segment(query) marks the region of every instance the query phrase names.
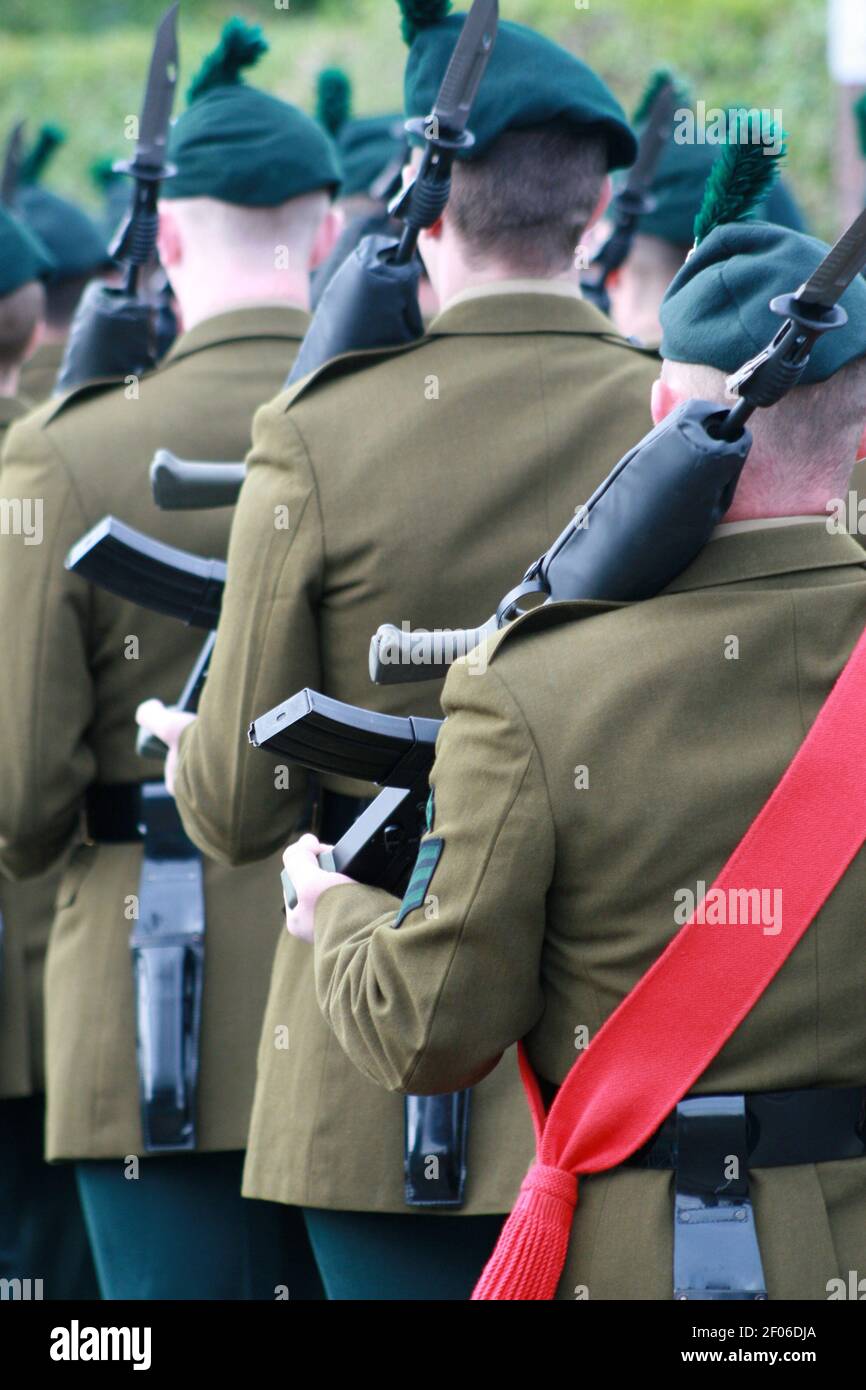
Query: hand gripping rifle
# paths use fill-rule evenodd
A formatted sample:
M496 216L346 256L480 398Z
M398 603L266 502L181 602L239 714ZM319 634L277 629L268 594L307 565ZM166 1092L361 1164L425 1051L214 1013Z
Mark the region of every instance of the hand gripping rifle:
M756 409L774 405L799 383L818 338L848 321L839 299L866 264L866 211L862 212L797 292L773 298L769 307L784 321L771 343L730 378L727 386L740 397L730 410L709 402L686 401L618 463L550 549L528 571L522 583L503 598L496 615L480 629L453 632L415 633L382 627L373 640L370 671L379 683L444 677L452 656L471 651L480 639L520 616L525 599L546 603L585 599L636 603L658 594L693 561L730 507L752 441L745 424ZM277 727L282 748L299 763L316 771L361 776L376 772L377 745L384 730L369 711L319 706L320 696L305 691L254 723L251 736L255 745L273 747ZM385 791L335 848L326 865L395 892L404 881L402 860L388 864L389 829L395 810ZM390 728L396 741L391 750L398 768L417 742L397 720ZM412 782L413 804L424 804L424 787ZM423 721L428 745L432 734L431 721ZM350 749L352 772L342 759ZM384 787L395 785L392 771ZM331 722L320 720L324 707Z
M450 196L452 166L458 150L469 148L475 140L468 128L472 107L494 46L498 23L498 0L473 0L430 115L407 122L407 133L424 139L424 154L415 180L392 204L388 211L405 225L400 239L379 235L365 237L330 280L317 305L316 312L286 385L290 386L328 361L350 351L401 345L421 337L424 329L416 296L421 267L417 252L419 232L436 224Z
M639 218L655 209L655 200L649 192L666 145L672 133L677 91L673 82L668 78L661 85L650 106L646 123L639 138L637 158L621 190L612 199L610 213L612 231L581 278L583 296L604 313L609 313L610 303L606 287L609 276L624 263L630 252L637 230Z
M76 313L55 388L59 394L94 378L136 376L153 367L158 359L156 305L138 291L141 272L154 258L158 224L157 201L160 183L176 171L164 159L178 73L178 51L176 31L178 8L177 2L166 11L157 26L134 159L117 163L114 167L134 179L134 190L129 213L120 227L110 250L111 256L125 265L125 282L122 289L114 289L96 281L87 287Z
M226 565L219 560L202 558L157 541L109 516L86 533L70 550L65 561L66 568L120 598L210 632L175 707L188 713L196 712L210 664L226 578ZM140 729L136 749L142 757L162 758L167 750L162 742Z

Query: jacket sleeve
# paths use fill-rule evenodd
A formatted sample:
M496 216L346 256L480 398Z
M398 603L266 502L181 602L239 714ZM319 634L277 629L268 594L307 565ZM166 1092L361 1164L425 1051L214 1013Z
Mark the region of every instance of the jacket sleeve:
M182 736L175 794L186 831L205 853L232 866L258 860L282 847L297 832L306 802L307 774L249 746L247 734L251 721L305 687L319 688L321 672L317 615L321 594L323 562L322 524L313 471L302 439L281 397L257 412L247 476L237 505L229 545L227 579L213 659L196 722Z
M87 530L88 521L64 462L38 420L31 418L14 427L8 436L0 469L0 511L5 522L0 533L0 614L2 618L3 648L0 676L0 868L12 878L32 877L50 867L77 833L83 792L95 776L95 759L85 737L93 719L94 698L88 658L89 587L63 567L70 546Z
M442 702L448 719L440 736L431 783L434 790L433 826L425 837L426 856L438 858L430 882L421 886L424 900L397 925L399 903L376 889L344 885L326 891L316 908L315 971L319 1004L345 1051L363 1073L388 1089L418 1094L448 1092L478 1082L495 1066L503 1051L533 1028L543 1009L540 975L546 892L553 872L554 830L541 761L520 709L492 666L483 676L460 662L450 672Z

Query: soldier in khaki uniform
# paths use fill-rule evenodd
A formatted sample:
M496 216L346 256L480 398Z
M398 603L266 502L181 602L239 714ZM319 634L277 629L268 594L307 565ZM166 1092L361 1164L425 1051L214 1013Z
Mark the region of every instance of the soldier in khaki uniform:
M198 718L181 739L176 795L188 832L207 852L235 864L260 859L309 822L304 774L292 769L288 791L269 758L248 749L248 721L305 685L389 713L436 714L439 683L376 689L368 681L369 636L383 620L430 626L481 621L649 423L647 398L655 367L573 288L574 251L604 195L606 169L633 159L634 141L614 97L584 65L524 26L502 23L472 118L476 159L456 166L451 204L420 248L443 309L421 341L405 349L344 358L260 410L232 535L229 574L214 662ZM249 1196L303 1205L328 1293L335 1298L464 1298L475 1280L524 1173L532 1144L513 1054L476 1090L471 1107L466 1202L455 1216L407 1207L403 1190L403 1102L360 1080L331 1037L316 1005L309 954L284 933L279 944L263 1032L244 1189ZM405 78L408 115L429 112L462 21L456 16L416 35ZM333 777L320 789L319 823L331 839L354 817L370 788ZM141 711L162 736L178 736L180 716ZM265 521L281 503L291 510L291 530L270 535ZM518 78L527 67L541 75L529 90Z
M63 358L67 338L79 299L90 280L108 273L112 268L105 239L90 216L73 202L42 186L42 175L55 152L65 139L64 132L48 124L42 128L33 147L22 163L19 179L21 184L15 203L16 212L47 248L54 262L54 268L46 283L46 313L40 343L22 370L22 391L32 401L40 403L52 395Z
M279 921L272 869L265 865L237 871L205 864L205 962L195 1154L143 1157L138 1170L125 1159L142 1153L130 939L141 867L140 786L157 768L135 756L135 706L152 688L176 698L201 645L201 634L96 590L63 569L69 547L108 511L161 539L207 556L225 554L229 516L224 512L180 516L157 512L150 495L149 463L160 445L188 458L238 459L246 451L253 410L280 388L306 328L309 266L334 241L329 199L339 181L332 145L309 117L240 81L239 70L267 46L240 22L230 27L172 131L170 159L179 167L175 185L161 206L160 249L182 307L186 328L162 368L136 385L86 387L39 411L10 432L2 465L2 498L44 498L44 544L28 549L12 536L0 543L0 608L17 620L6 632L0 704L3 729L0 864L17 878L37 874L78 843L62 880L47 962L47 1154L51 1160L75 1160L104 1297L228 1298L318 1295L319 1287L302 1226L276 1207L253 1207L240 1199L241 1169L252 1097L256 1051Z
M397 901L378 890L336 882L317 867L315 839L289 849L285 862L301 899L291 927L314 941L318 998L341 1044L367 1077L393 1090L443 1091L485 1076L505 1049L522 1037L548 1102L575 1062L575 1028L586 1026L591 1040L687 918L676 913L685 889L698 901L781 779L866 625L866 565L853 539L828 532L824 504L849 475L866 422L866 286L859 278L841 299L851 321L816 347L803 384L771 410L752 416L754 444L729 516L692 565L660 597L630 608L560 602L516 622L498 641L484 676L458 662L447 679L442 705L447 717L432 778L439 859L427 885L440 902L437 921L410 909L396 932ZM860 853L771 984L697 1082L696 1094L745 1098L749 1152L759 1138L768 1161L748 1174L768 1296L772 1299L823 1299L866 1260L866 1162L863 1133L866 962L862 948L866 853ZM759 223L716 228L678 275L662 306L664 371L653 398L656 419L687 397L725 401L725 377L773 336L779 324L767 301L806 280L828 248L806 236ZM623 1167L583 1179L559 1298L671 1299L674 1188L671 1151L654 1139ZM640 1086L642 1056L634 1056L635 1086ZM820 1099L825 1121L812 1121Z
M55 871L23 885L0 880L0 1278L42 1280L42 1296L51 1299L94 1297L96 1284L73 1176L69 1170L49 1168L43 1161L44 1088L42 987L45 951L59 878ZM51 274L52 260L46 248L14 218L0 207L0 444L12 422L26 414L29 406L18 393L20 369L40 331L45 305L44 280ZM21 510L20 522L34 545L39 539L38 512ZM11 529L17 524L14 510L3 523ZM13 616L7 612L3 632L8 632Z

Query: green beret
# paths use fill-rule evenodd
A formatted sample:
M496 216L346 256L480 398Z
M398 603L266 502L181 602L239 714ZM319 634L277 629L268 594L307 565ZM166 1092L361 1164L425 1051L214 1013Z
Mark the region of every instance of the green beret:
M694 222L702 201L707 178L719 155L722 145L677 144L672 138L666 146L658 167L650 192L656 203L654 210L639 218L638 231L681 247L691 246L694 240ZM758 217L800 231L806 230L804 221L791 194L779 182L771 190L767 199L757 206Z
M0 206L0 297L9 295L28 282L47 279L54 268L54 263L48 251L19 219L10 214L4 207Z
M343 175L341 194L345 197L370 193L371 188L385 171L404 162L407 140L402 114L380 115L356 119L352 117L352 83L347 73L341 68L329 67L318 73L316 92L316 119L336 143Z
M636 156L636 140L621 107L603 81L583 62L552 41L524 25L501 20L490 61L481 83L468 125L477 142L469 150L458 152L458 158L471 159L483 156L503 132L544 124L560 117L572 125L576 132L601 134L607 143L609 169L631 166ZM411 118L427 115L431 111L466 15L453 14L430 26L417 28L409 53L404 88L406 115Z
M659 312L662 328L661 356L671 361L705 364L729 375L769 344L784 321L768 309L771 298L795 291L808 279L830 248L815 238L766 222L734 222L715 227L693 252L670 284ZM802 380L803 385L826 380L843 366L866 355L866 280L858 276L839 301L849 315L847 324L818 338Z
M338 148L344 175L342 193L344 197L368 192L378 179L390 166L402 161L406 148L406 137L403 115L397 113L351 120L343 127L338 140Z
M22 162L14 207L15 212L48 251L54 263L54 279L93 274L109 265L110 260L105 241L93 220L77 205L42 187L39 181L48 163L65 139L64 131L47 123L42 127L36 140Z
M91 217L75 204L37 185L19 189L15 202L15 211L50 252L55 264L54 280L94 274L111 263L105 240Z
M219 45L205 61L188 92L188 108L171 127L167 159L177 167L177 175L164 183L160 196L167 199L205 197L248 207L272 207L315 190L338 190L341 178L335 146L321 127L298 108L243 83L240 70L253 64L268 47L259 29L234 18L225 25Z

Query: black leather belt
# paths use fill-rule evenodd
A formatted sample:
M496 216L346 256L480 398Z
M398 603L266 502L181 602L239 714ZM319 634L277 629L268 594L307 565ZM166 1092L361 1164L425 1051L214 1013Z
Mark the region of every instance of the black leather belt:
M116 844L142 841L144 837L142 822L142 785L150 785L135 782L112 784L91 783L85 794L85 812L88 838L95 843Z
M743 1097L745 1104L745 1149L749 1168L799 1165L866 1157L866 1087L836 1089L813 1089L747 1094ZM677 1114L674 1110L645 1145L627 1160L625 1166L659 1169L674 1169L677 1161Z
M625 1165L674 1172L673 1286L676 1300L760 1300L768 1298L748 1178L752 1169L830 1162L866 1156L866 1087L747 1094L690 1096L680 1102L655 1134Z

